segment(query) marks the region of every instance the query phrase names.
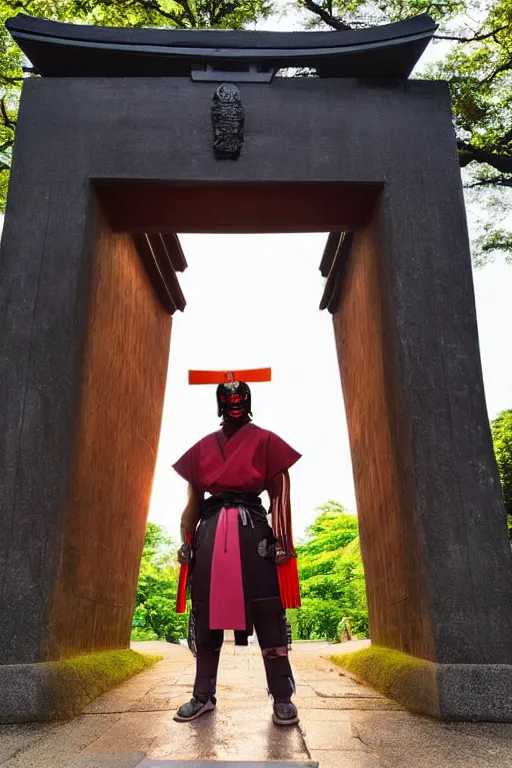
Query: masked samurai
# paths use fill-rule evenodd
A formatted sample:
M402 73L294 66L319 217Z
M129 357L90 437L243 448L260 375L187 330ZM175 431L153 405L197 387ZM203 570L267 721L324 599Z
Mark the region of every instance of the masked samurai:
M279 725L292 725L298 722L297 709L291 700L295 687L288 654L292 638L284 611L301 605L291 522L289 469L301 456L277 435L252 423L251 391L244 381L219 384L217 391L218 412L222 419L221 429L203 438L180 458L173 468L189 483L189 500L181 518L182 546L179 553L180 563L188 565L192 604L189 632L189 646L196 658L196 675L192 699L178 709L174 720L191 721L216 707L216 681L224 630L234 630L236 645L245 645L255 629L262 653L269 693L273 700L273 721ZM259 497L266 490L271 500L270 521Z

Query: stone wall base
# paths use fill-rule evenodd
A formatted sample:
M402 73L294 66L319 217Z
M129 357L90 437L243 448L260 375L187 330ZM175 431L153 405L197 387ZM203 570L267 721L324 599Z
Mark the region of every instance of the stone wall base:
M88 655L55 662L0 666L0 724L7 724L66 720L78 714L90 701L159 661L161 656L141 654L131 650L121 650Z
M372 647L353 653L329 656L331 661L357 679L366 683L411 711L445 721L488 722L512 722L512 665L496 664L440 664L427 661L387 648Z

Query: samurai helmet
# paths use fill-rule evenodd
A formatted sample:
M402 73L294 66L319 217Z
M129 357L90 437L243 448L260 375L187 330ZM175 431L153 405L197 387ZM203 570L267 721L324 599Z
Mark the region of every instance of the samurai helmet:
M218 385L216 394L218 407L218 415L223 417L224 420L229 419L239 419L245 417L252 418L251 407L251 391L247 383L240 381L228 381Z

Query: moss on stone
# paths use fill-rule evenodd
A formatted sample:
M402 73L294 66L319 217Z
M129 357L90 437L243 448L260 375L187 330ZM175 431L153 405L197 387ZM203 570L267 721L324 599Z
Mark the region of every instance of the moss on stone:
M412 711L427 713L434 717L438 717L438 699L436 673L436 664L398 651L377 646L373 646L353 653L331 655L327 658L334 664L346 670L356 678L368 684L382 694L402 704Z
M416 674L428 662L398 651L374 646L351 653L335 655L329 657L334 664L345 669L358 678L362 679L384 695L391 695L391 691L398 676Z
M143 654L130 650L121 650L86 655L44 664L49 673L51 683L50 687L52 720L68 719L79 713L90 701L158 662L163 657L150 654Z

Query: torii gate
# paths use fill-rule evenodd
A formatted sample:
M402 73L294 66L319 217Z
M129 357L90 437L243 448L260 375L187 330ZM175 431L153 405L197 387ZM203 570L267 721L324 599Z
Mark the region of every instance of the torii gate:
M377 661L394 681L393 695L408 707L445 719L512 720L512 561L484 397L465 210L447 84L407 80L437 26L426 16L370 30L292 33L119 29L67 25L21 16L6 25L41 77L24 80L0 260L0 722L46 719L63 713L51 703L62 688L60 659L127 647L160 427L173 313L185 306L176 273L187 265L176 233L330 232L322 273L328 278L322 305L332 313L350 439L373 643L384 648ZM315 69L317 78L281 78L275 75L287 66ZM396 666L396 651L406 654L407 663ZM283 290L293 290L293 275Z

